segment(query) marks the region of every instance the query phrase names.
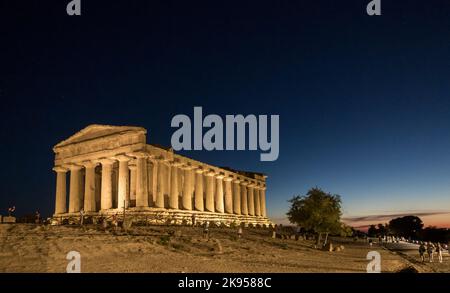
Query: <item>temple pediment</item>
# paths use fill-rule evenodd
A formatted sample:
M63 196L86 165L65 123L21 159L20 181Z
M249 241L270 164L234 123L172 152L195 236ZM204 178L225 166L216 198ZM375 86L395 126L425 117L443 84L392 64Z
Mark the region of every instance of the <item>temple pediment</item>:
M58 148L86 141L118 134L122 134L130 132L135 132L146 133L146 129L141 127L127 126L118 126L104 125L94 124L88 126L75 134L71 136L67 139L57 144L54 148Z

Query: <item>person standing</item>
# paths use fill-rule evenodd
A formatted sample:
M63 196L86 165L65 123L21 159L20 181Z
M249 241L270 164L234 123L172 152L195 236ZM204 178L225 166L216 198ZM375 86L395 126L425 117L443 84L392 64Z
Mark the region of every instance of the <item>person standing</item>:
M442 256L442 252L443 248L439 242L436 245L436 251L438 258L439 263L442 263L443 258Z
M209 240L209 221L206 221L204 225L203 234L203 238Z
M427 245L427 251L429 258L429 262L433 262L433 261L434 245L430 242L428 242Z
M80 216L80 226L83 226L84 220L84 211L82 208L79 212Z
M242 235L243 231L242 226L239 226L238 231L238 238L242 238Z
M9 217L11 217L16 209L16 207L14 206L9 208L8 209L8 213Z
M35 214L35 222L36 224L40 224L40 215L39 211L36 211Z
M419 247L419 254L422 261L423 263L425 260L425 254L426 248L423 242L422 241Z

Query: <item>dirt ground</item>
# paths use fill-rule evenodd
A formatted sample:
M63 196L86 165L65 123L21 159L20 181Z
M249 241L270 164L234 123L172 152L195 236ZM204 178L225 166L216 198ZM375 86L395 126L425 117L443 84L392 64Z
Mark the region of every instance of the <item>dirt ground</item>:
M369 262L365 257L370 250L377 250L381 255L381 268L383 272L396 272L414 264L400 255L376 246L371 248L363 241L355 242L349 239L332 239L334 245L344 244L345 250L338 252L330 252L314 249L312 240L271 239L269 230L257 229L244 229L242 238L238 239L236 229L224 228L210 228L210 240L203 239L202 228L182 227L134 227L126 232L109 230L104 231L93 226L78 227L74 226L40 226L24 224L2 224L0 228L0 272L65 272L68 262L66 255L71 251L78 251L81 256L81 272L90 272L243 272L366 272L366 267ZM427 271L427 264L419 267L419 271Z

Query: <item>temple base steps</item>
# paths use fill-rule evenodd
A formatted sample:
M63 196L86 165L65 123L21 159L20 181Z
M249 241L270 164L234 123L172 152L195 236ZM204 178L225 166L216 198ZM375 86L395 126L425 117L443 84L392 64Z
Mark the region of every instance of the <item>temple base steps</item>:
M83 221L85 224L100 223L104 220L111 222L114 216L122 223L124 216L126 221L132 221L133 225L185 225L192 226L194 220L196 226L209 222L211 226L224 226L229 227L242 225L246 226L261 227L269 227L275 225L266 217L241 215L222 213L185 210L172 210L160 208L153 208L148 207L144 208L129 208L124 211L123 209L117 209L105 210L97 212L85 212ZM73 224L80 224L80 212L72 213L58 214L53 216L52 221L52 225Z

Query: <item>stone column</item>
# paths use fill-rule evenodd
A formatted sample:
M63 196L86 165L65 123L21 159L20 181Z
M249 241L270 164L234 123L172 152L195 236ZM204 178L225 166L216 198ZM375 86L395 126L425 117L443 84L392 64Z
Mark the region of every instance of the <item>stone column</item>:
M260 186L256 185L254 189L254 193L255 207L255 215L259 217L260 216L261 216L260 196Z
M95 173L95 169L98 164L97 162L85 162L83 164L85 168L85 176L84 207L84 211L87 212L96 212L96 197L95 199L96 190Z
M143 208L148 207L148 194L147 171L147 160L148 154L141 152L143 153L137 153L133 154L136 158L136 207Z
M232 186L232 182L233 178L229 177L225 177L227 178L224 178L225 190L225 195L224 199L225 203L225 212L229 214L233 214L233 199Z
M184 180L183 185L182 204L182 208L185 210L192 210L192 200L194 177L193 175L192 166L186 166L182 169L184 169Z
M247 193L247 188L248 182L244 181L243 180L240 184L241 190L241 214L246 215L248 215L248 210Z
M252 216L256 215L255 214L254 203L254 183L250 183L248 186L247 192L248 200L248 214Z
M112 209L113 205L112 196L112 169L114 162L114 160L108 159L102 159L100 161L102 168L102 172L101 195L101 210L105 210Z
M205 207L206 211L213 212L215 211L214 206L214 177L215 173L210 171L205 173L206 179L206 192Z
M158 208L164 208L164 203L165 205L164 198L164 184L165 180L164 176L165 172L164 172L166 167L163 161L158 161L157 168L158 168L157 183L157 193L155 202L155 206Z
M169 208L174 209L179 209L179 203L178 196L179 198L178 179L179 163L173 162L171 163L170 184L170 189L169 204Z
M241 213L241 195L240 184L240 180L233 180L233 210L234 214L240 215Z
M266 208L266 193L265 195L266 188L267 187L263 186L260 191L260 195L261 209L261 214L263 217L267 217Z
M157 194L158 172L158 161L155 159L151 159L151 165L149 169L151 170L149 176L149 206L155 206L156 208Z
M79 212L83 206L83 197L82 176L81 172L82 166L72 165L70 167L70 180L69 203L69 212L72 213Z
M220 174L215 176L216 180L215 200L215 208L216 212L220 213L224 213L224 201L223 182L224 175Z
M66 199L66 172L69 171L65 168L56 166L52 169L56 172L57 177L56 180L56 191L55 210L55 214L63 214L67 212Z
M204 170L202 169L198 169L196 170L195 171L196 175L195 180L195 210L200 211L204 211L204 201L203 174Z
M118 186L118 209L122 209L129 206L130 197L129 192L129 164L130 158L127 156L123 155L121 156L117 156L116 158L119 162Z
M134 205L135 207L136 195L136 179L137 169L135 164L131 165L130 166L131 162L129 162L130 178L130 184L129 189L130 189L129 194L129 198L130 202L133 201L134 201ZM128 205L131 206L131 204Z

